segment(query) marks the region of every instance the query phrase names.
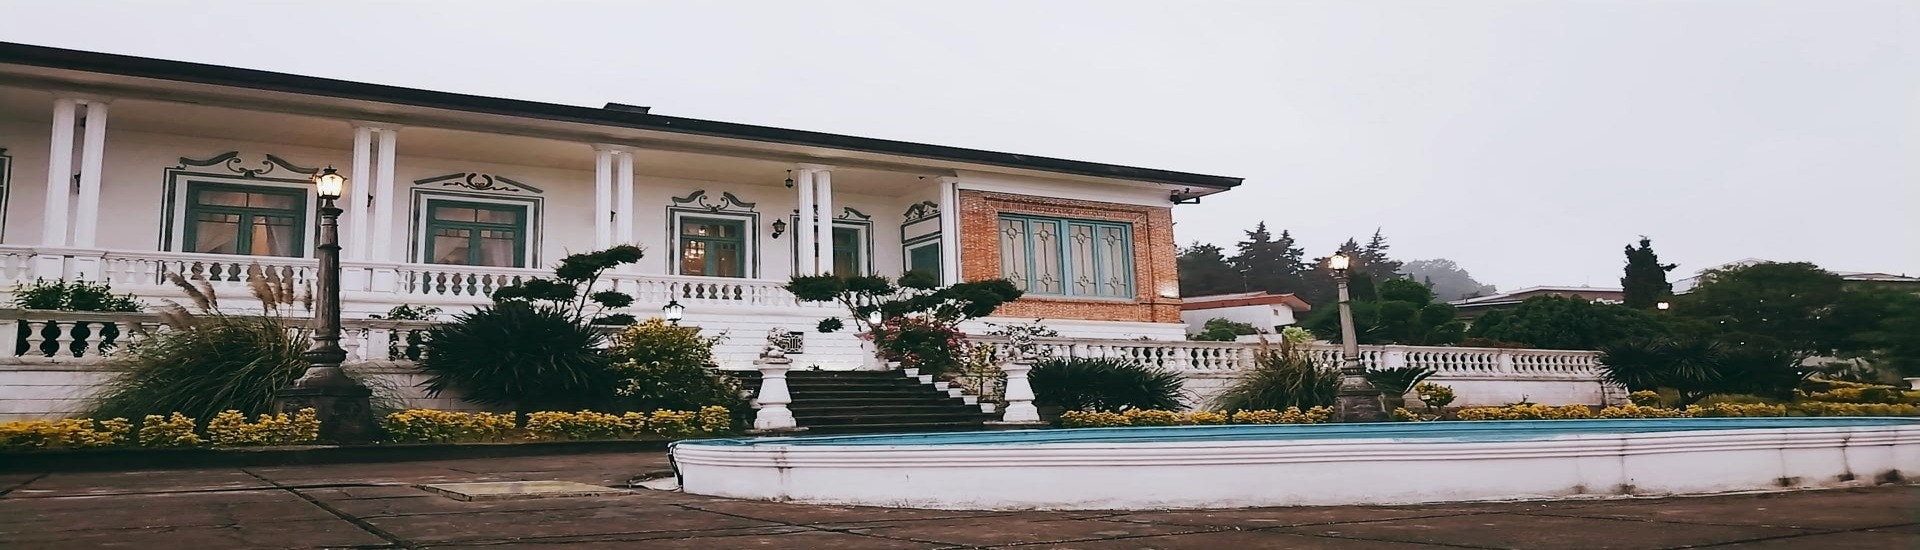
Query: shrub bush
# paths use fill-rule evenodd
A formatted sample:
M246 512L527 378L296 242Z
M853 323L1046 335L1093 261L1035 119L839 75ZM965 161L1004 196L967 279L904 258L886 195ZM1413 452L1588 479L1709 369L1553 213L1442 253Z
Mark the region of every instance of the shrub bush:
M674 326L661 319L651 319L626 328L616 336L610 355L610 374L615 380L615 390L621 399L619 410L632 411L673 410L697 410L711 405L741 410L745 403L737 383L710 366L713 361L712 347L721 339L700 337L695 328Z
M32 284L16 284L13 289L13 302L16 308L27 309L92 312L136 312L143 310L143 304L131 294L113 295L110 284L85 281L56 281L50 282L36 279Z
M1184 408L1180 401L1184 382L1178 374L1157 367L1119 358L1073 358L1045 360L1035 365L1028 378L1035 394L1035 405L1055 406L1070 410L1098 410L1121 411L1132 409L1180 410Z
M1298 347L1289 340L1283 339L1279 344L1270 346L1264 344L1256 353L1256 366L1238 379L1215 399L1214 408L1232 411L1297 408L1309 409L1333 404L1340 377L1338 370L1317 365Z
M204 442L196 432L197 422L192 417L176 412L168 416L148 415L143 418L138 435L138 443L144 447L191 447L200 445Z
M1415 391L1420 400L1424 403L1429 410L1437 410L1445 407L1456 400L1456 395L1450 386L1427 382L1415 385Z
M1635 405L1646 407L1651 407L1660 406L1664 403L1664 399L1658 392L1646 390L1632 391L1628 396L1629 402Z

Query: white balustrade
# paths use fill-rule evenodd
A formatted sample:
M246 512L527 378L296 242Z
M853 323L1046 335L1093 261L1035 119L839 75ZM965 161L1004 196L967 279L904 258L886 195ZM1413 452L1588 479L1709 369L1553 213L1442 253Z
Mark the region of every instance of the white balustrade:
M1358 359L1362 367L1369 369L1408 367L1426 367L1444 375L1521 377L1597 376L1597 351L1475 348L1435 346L1363 345L1358 347ZM1237 342L1159 341L1040 338L1029 341L1033 355L1043 357L1082 358L1121 358L1159 366L1187 374L1228 373L1254 367L1263 344ZM1318 364L1334 367L1342 366L1343 354L1338 345L1310 344L1302 350L1308 358ZM971 341L995 348L995 358L1008 357L1012 343L1000 337L974 337Z

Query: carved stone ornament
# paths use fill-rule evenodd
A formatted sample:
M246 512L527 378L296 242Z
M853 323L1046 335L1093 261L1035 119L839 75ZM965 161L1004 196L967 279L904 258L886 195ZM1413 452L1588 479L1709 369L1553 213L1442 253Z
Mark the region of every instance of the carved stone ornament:
M477 191L492 191L514 193L543 193L542 189L502 176L475 172L477 173L455 173L413 181L414 185L433 185L460 187Z
M723 192L718 203L712 201L705 190L698 190L684 197L672 197L674 204L679 207L703 209L712 212L725 212L729 211L746 212L753 211L756 203L746 202L729 193Z
M316 168L308 168L295 165L275 155L269 154L264 155L264 159L257 162L248 162L242 159L239 151L230 151L205 159L195 159L187 157L180 157L179 162L182 168L189 167L217 167L225 169L246 178L272 176L290 178L301 176L312 176L320 171Z

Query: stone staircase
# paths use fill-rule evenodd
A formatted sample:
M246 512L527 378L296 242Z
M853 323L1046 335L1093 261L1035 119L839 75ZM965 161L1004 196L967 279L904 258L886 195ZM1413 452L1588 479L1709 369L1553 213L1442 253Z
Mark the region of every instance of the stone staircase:
M786 373L792 402L789 406L799 426L808 429L803 435L868 433L962 431L985 429L984 422L997 419L997 415L987 413L969 397L960 397L958 391L946 389L921 377L910 377L899 371L812 371L795 370ZM732 371L746 389L755 390L759 387L759 373L752 371Z

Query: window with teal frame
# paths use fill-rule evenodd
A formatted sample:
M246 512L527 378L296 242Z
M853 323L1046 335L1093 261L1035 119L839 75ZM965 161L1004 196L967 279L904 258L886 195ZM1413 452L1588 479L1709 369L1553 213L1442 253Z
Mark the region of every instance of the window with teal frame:
M426 263L504 267L525 267L527 247L527 207L523 205L441 200L427 200L425 259Z
M187 252L266 256L298 257L305 255L304 238L306 231L306 191L302 189L261 186L189 182L184 213L183 250Z
M1002 215L998 221L1002 275L1028 294L1090 298L1131 299L1135 296L1133 284L1131 225L1123 223L1011 215Z
M745 248L745 225L744 220L692 217L679 217L679 274L684 275L722 277L746 277Z

